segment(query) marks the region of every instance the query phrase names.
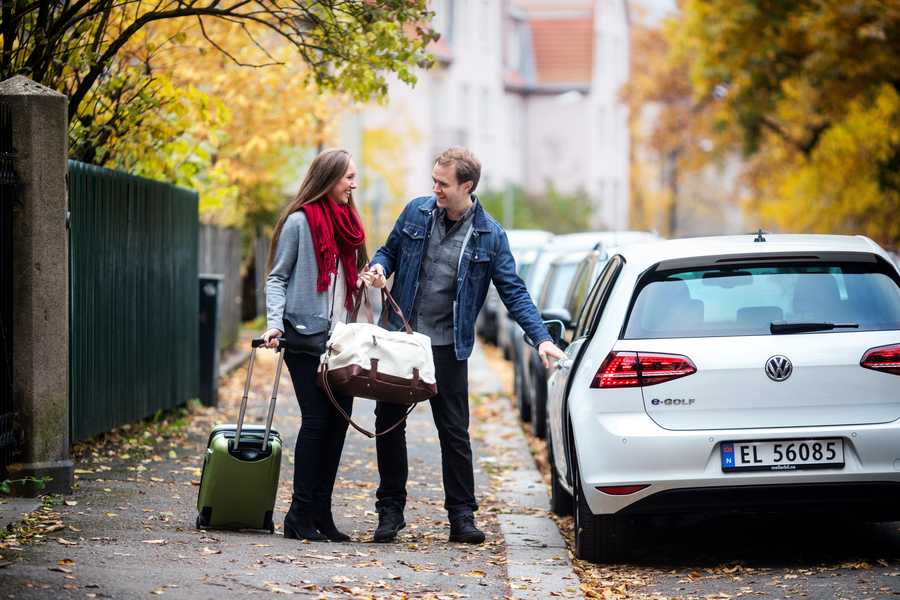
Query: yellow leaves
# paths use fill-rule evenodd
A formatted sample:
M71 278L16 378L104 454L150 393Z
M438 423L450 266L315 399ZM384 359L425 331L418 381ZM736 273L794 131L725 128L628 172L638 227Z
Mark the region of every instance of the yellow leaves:
M768 168L758 168L753 181L761 193L762 200L758 203L762 214L781 229L799 231L862 233L883 242L900 241L900 225L894 216L900 209L900 192L882 189L879 183L883 166L900 145L900 96L890 85L883 85L873 102L868 103L858 100L850 104L846 118L833 125L823 134L816 148L807 159L793 151L782 142L773 138L769 143L773 151L766 162L772 163Z

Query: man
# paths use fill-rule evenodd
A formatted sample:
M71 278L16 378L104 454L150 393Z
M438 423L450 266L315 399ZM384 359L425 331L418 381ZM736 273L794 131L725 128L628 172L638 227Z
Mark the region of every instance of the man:
M469 424L467 362L473 347L475 322L491 279L510 313L537 346L546 368L549 358L562 359L565 355L553 344L522 280L518 277L505 232L483 209L474 193L480 177L481 163L466 148L452 147L436 158L433 168L433 195L413 199L402 212L384 246L378 250L362 277L372 286L381 288L392 273L395 278L391 293L414 329L431 337L438 394L430 403L440 440L445 501L450 523L450 542L482 543L486 537L475 525L476 504L472 455L468 431ZM376 440L380 485L377 491L378 526L373 536L376 542L391 542L403 527L408 467L404 425ZM403 406L379 403L376 408L376 430L383 430L403 416ZM400 329L399 317L391 313L391 326Z

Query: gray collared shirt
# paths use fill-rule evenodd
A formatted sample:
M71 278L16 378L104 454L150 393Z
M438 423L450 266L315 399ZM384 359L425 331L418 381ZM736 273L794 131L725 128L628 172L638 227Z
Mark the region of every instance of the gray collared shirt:
M474 214L474 203L460 218L457 222L448 229L445 220L446 210L436 209L431 233L420 270L418 292L414 303L412 325L417 331L429 336L433 346L448 345L454 344L453 320L453 308L456 296L457 273L464 242L471 227Z

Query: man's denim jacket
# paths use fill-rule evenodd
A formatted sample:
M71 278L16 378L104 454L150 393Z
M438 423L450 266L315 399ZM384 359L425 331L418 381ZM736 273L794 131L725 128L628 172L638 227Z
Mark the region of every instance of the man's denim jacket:
M499 295L509 312L536 345L551 339L523 282L516 272L515 261L510 251L506 233L498 223L484 211L477 198L473 195L476 204L472 223L466 235L458 267L456 293L453 309L455 351L457 360L465 360L470 356L474 342L476 317L484 302L491 279L494 283ZM407 318L411 313L418 289L419 272L430 235L436 210L436 199L433 195L414 199L404 209L394 226L384 246L378 250L370 263L382 265L386 276L395 275L391 293ZM398 330L402 324L396 314L388 310L390 325Z

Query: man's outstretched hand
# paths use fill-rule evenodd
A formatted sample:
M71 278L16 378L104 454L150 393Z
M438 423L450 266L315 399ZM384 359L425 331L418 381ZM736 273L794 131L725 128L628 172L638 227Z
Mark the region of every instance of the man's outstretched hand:
M549 359L552 358L558 361L566 358L565 353L550 341L543 341L538 347L539 355L545 368L549 368L550 364Z

